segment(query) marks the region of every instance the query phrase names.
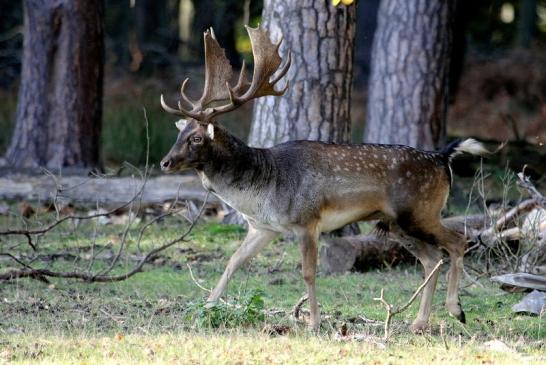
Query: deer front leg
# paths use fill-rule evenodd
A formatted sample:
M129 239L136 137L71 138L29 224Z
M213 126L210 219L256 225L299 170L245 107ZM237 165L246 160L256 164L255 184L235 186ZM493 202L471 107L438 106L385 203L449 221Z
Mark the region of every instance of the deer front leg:
M251 225L249 225L249 229L246 237L241 245L231 257L227 266L222 276L214 289L209 296L207 302L213 302L218 300L224 292L229 281L237 269L259 253L264 247L276 237L277 233L271 231L255 228Z
M310 321L309 326L316 334L319 330L320 324L320 315L316 295L315 282L317 263L317 258L318 250L317 246L318 238L318 232L313 231L304 232L300 240L300 247L302 254L302 273L307 288L310 313Z

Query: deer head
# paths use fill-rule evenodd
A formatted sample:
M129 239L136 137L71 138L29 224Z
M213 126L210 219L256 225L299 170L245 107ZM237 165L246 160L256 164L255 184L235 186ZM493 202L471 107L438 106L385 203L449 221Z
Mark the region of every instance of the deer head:
M176 142L161 162L162 170L172 172L195 168L206 162L215 144L221 143L214 139L217 126L216 121L217 116L234 110L245 103L255 98L270 95L278 96L283 95L287 88L289 83L281 90L276 90L275 85L288 71L291 61L290 53L285 64L281 67L282 60L277 51L283 39L273 45L264 29L245 26L250 38L254 60L254 67L252 81L247 81L244 61L236 85L232 87L229 83L233 73L232 68L223 50L217 42L212 28L204 33L205 61L205 81L203 93L197 101L193 100L186 95L185 91L189 78L185 79L181 86L181 99L178 103L178 108L173 108L166 104L163 95L161 95L161 104L164 110L172 114L183 117L175 124L179 131ZM183 107L182 101L187 104L188 108Z

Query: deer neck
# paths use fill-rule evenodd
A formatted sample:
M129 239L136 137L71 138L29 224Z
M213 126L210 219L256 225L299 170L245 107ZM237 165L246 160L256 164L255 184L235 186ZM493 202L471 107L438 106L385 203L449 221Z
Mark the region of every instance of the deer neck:
M258 191L263 187L268 184L271 178L273 169L273 165L269 150L249 147L246 143L231 134L221 127L217 127L215 134L214 142L207 159L197 170L205 188L215 193L229 202L229 194L248 193L252 191Z

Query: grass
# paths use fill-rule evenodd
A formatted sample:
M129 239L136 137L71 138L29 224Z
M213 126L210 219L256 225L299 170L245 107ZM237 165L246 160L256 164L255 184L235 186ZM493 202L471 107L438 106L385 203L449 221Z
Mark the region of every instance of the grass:
M196 227L188 241L168 250L142 273L122 282L107 284L90 284L58 279L48 285L35 280L20 280L0 285L0 362L41 364L54 363L295 363L317 364L348 363L478 363L485 364L544 363L546 324L543 318L513 315L510 308L523 294L507 294L486 280L479 280L479 286L463 280L462 300L469 323L464 326L448 316L442 303L446 293L445 280L440 283L435 300L431 332L424 335L412 335L407 329L417 310L416 304L394 319L391 342L384 348L371 342L339 342L334 339L342 322L348 323L349 332L377 336L382 336L382 326L359 323L359 316L383 321L386 312L374 299L383 287L389 302L404 303L423 279L420 269L411 265L366 273L350 273L334 276L319 275L317 282L319 300L324 318L319 336L310 335L303 325L294 322L288 313L304 291L297 244L280 240L269 246L244 269L239 271L229 285L227 300L236 307L219 308L221 320L212 326L203 321L203 300L207 294L192 280L187 263L200 286L211 289L220 276L227 261L245 235L238 226L224 226L211 221ZM94 227L83 225L71 232L69 224L58 233L43 238L40 245L65 249L80 246L90 239ZM161 221L145 238L142 245L148 249L180 233L183 220L174 217ZM97 244L115 243L118 226L104 226L97 238ZM34 263L62 268L83 266L79 259L61 260ZM503 352L484 349L483 343L497 338L508 345L510 350ZM289 326L287 336L271 336L263 332L262 328L274 325ZM243 309L254 306L258 310L262 308L285 310L284 314L263 316ZM2 225L17 226L16 219L3 217ZM130 252L137 252L131 237L127 246ZM444 336L438 333L442 325Z

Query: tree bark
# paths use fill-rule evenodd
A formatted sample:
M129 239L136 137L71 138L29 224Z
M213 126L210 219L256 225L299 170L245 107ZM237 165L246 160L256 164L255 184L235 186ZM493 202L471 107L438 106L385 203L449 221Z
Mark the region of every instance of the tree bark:
M302 139L338 142L348 142L350 138L350 103L352 83L352 68L355 34L356 6L332 6L330 1L298 0L265 0L263 12L263 25L269 32L274 41L283 40L280 50L281 57L286 58L289 50L292 54L292 64L285 79L291 83L284 97L266 97L256 100L254 107L254 115L248 144L255 146L268 147L281 142Z
M381 0L378 16L378 27L374 37L367 117L364 139L366 142L408 145L426 149L434 149L444 143L446 130L446 117L448 97L448 80L453 18L455 8L454 1L444 0L417 0L413 1L395 0Z
M537 0L520 0L520 11L518 23L517 45L524 48L529 48L535 31L536 25L537 4Z
M132 23L129 30L129 50L132 56L132 61L130 68L132 72L142 71L150 73L154 71L159 67L163 67L172 64L176 59L179 43L179 27L178 16L180 0L140 0L136 1L134 9L129 14L132 18Z
M11 142L6 154L7 162L15 167L39 167L58 168L66 166L91 167L99 167L99 142L102 112L103 52L103 0L24 0L24 32L22 72L16 114L16 123Z

